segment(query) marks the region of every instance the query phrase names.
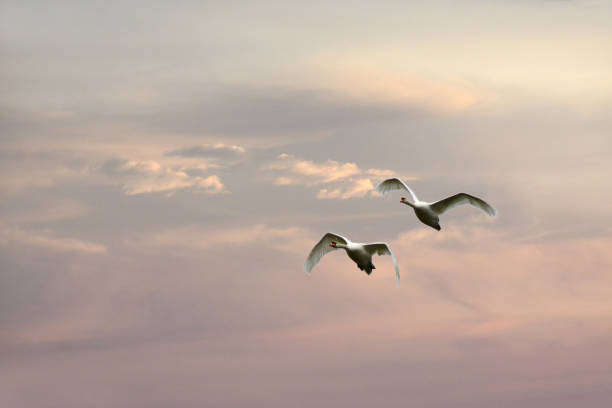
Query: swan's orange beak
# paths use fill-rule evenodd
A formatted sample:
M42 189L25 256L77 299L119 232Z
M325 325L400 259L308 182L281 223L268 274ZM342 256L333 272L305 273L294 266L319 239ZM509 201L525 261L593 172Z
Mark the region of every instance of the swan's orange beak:
M406 201L405 197L402 197L400 200L401 204L402 203Z
M332 247L336 247L336 242L331 242L330 245Z

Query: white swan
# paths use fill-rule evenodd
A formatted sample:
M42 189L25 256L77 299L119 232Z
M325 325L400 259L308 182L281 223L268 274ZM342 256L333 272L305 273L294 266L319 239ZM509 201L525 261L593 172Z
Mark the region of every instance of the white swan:
M439 222L439 215L456 206L466 204L470 204L480 209L492 217L498 213L496 209L481 199L465 193L460 193L433 203L424 202L419 200L411 189L401 180L397 178L391 178L379 183L376 187L376 191L382 194L396 190L406 190L411 195L413 202L409 202L403 196L399 202L412 207L418 219L427 225L439 231L441 228Z
M326 233L318 243L313 248L307 258L303 266L303 270L309 274L322 257L329 252L338 249L344 249L349 257L355 262L360 270L364 270L369 276L375 267L372 263L372 257L374 254L383 255L390 255L392 258L396 275L396 283L399 285L400 276L397 261L389 246L385 243L368 243L370 244L355 243L344 237L333 233Z

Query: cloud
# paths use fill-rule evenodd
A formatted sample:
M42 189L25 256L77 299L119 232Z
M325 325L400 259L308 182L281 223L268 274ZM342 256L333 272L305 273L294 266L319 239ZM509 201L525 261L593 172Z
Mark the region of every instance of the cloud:
M356 97L335 89L327 89L319 83L297 86L280 83L264 84L257 86L243 83L209 86L193 86L159 104L154 112L116 112L117 119L140 123L152 130L193 135L221 135L241 140L268 140L281 138L284 142L288 137L317 138L326 132L344 127L389 121L405 120L423 113L423 108L416 104L407 104ZM170 95L177 91L170 91Z
M325 188L321 189L317 194L317 199L346 199L356 197L363 197L369 194L374 195L374 186L370 180L366 178L355 179L350 181L351 185L349 188L343 190L338 188L337 189L329 190Z
M48 232L32 232L17 228L10 228L6 227L0 230L0 245L8 246L16 244L22 246L30 246L37 247L56 252L77 252L93 254L103 254L107 252L106 246L100 244L69 237L60 237Z
M294 180L295 183L299 183L298 178L304 183L309 184L316 184L327 183L347 178L362 173L354 163L341 163L336 161L330 160L323 164L318 164L311 161L298 159L295 156L284 153L279 155L276 161L269 166L269 169L279 171L286 171L292 174L295 178L287 178L287 180Z
M199 157L230 157L241 156L246 152L245 148L237 145L229 145L221 143L210 144L187 147L170 151L164 154L167 156L174 156L190 158Z
M62 151L39 149L28 146L24 148L15 148L11 146L4 149L0 156L0 188L5 192L17 193L25 190L44 189L64 183L72 183L87 176L87 169L81 161L82 158L68 151Z
M302 251L312 242L307 239L308 233L304 228L295 226L285 227L276 227L263 224L255 224L246 226L220 229L210 229L194 227L175 228L152 234L132 241L149 246L179 247L183 249L195 249L199 251L217 248L224 248L230 246L242 246L257 245L272 246L276 249L287 251Z
M78 218L92 211L89 207L78 201L61 198L56 198L37 197L37 199L25 203L15 198L11 201L5 200L5 207L3 212L0 216L0 224L11 225L49 223Z
M132 195L163 192L170 195L179 190L186 190L211 194L224 192L224 186L219 177L215 175L203 176L192 173L201 170L201 168L177 165L166 165L154 160L139 160L113 159L105 162L100 168L101 172L119 180L126 195Z
M503 314L527 322L539 319L560 318L579 315L595 317L608 313L610 303L607 292L612 282L607 272L612 264L612 258L606 248L610 245L609 237L601 239L594 237L589 239L528 242L513 239L504 231L497 231L474 225L464 225L459 231L450 226L441 234L420 228L416 230L400 234L392 243L393 249L403 270L411 270L413 281L450 302L476 308L486 305L486 312L492 315ZM418 254L418 256L402 256L402 254ZM533 302L537 300L538 308L534 309ZM563 308L558 306L562 298Z
M392 177L396 174L392 170L378 169L369 169L365 172L369 175L376 176L374 177L381 178L387 178Z
M283 173L275 177L274 184L280 186L298 185L315 186L326 185L317 192L317 199L345 199L378 195L374 189L374 183L385 177L393 176L396 172L386 169L370 169L362 170L354 163L344 163L332 160L322 163L318 163L308 160L301 159L289 154L283 153L271 164L266 167L275 173Z
M418 106L427 111L442 113L447 113L467 110L479 103L490 102L492 96L472 83L464 80L445 80L438 78L430 78L401 70L392 69L388 66L380 66L364 60L363 52L356 56L346 55L330 58L326 55L313 64L324 73L322 81L328 89L332 89L343 94L359 100L374 102L391 106ZM370 60L380 60L375 57Z

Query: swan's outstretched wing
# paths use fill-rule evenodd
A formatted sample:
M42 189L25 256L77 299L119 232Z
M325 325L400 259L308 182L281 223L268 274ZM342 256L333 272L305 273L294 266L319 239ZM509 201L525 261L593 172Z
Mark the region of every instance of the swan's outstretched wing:
M388 244L384 243L372 243L363 245L364 249L371 255L377 254L378 255L390 255L393 262L396 275L396 282L399 286L400 276L399 269L397 261Z
M405 190L409 192L413 201L414 202L418 201L416 196L414 192L408 186L408 185L398 178L391 178L383 181L376 186L376 191L382 194L385 194L390 191L401 190Z
M324 255L334 250L339 249L330 246L331 242L335 242L340 243L346 245L350 242L347 238L341 236L333 233L326 233L316 245L312 249L305 262L304 261L303 270L307 273L311 273L311 271Z
M454 207L465 204L469 204L482 210L491 216L495 216L497 214L497 210L493 207L481 199L470 195L465 193L460 193L434 203L430 205L433 211L439 215Z

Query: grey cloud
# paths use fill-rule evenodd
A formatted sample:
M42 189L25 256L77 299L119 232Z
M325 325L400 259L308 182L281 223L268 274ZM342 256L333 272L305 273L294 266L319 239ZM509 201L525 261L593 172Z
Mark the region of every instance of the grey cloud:
M243 147L235 145L215 144L217 145L201 145L172 150L164 154L167 156L174 156L192 158L198 157L227 158L234 158L242 156L246 151Z
M318 136L319 132L330 131L343 126L352 126L372 122L405 119L418 114L423 114L424 110L416 106L357 100L331 91L315 89L301 89L276 87L228 86L223 88L204 89L198 94L188 93L171 103L159 106L151 115L132 115L133 120L140 121L154 128L159 128L175 132L182 132L194 135L205 134L233 135L248 138L267 136L290 136L296 134Z
M117 175L126 173L137 174L138 172L137 168L132 168L126 167L129 161L128 159L118 158L109 159L104 161L100 167L100 171L106 174L111 175Z

